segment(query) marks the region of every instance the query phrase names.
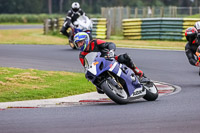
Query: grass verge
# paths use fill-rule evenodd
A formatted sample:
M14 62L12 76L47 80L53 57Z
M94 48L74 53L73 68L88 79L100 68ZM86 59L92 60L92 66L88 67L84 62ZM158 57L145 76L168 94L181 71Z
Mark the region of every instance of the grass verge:
M45 44L64 45L68 44L68 42L67 38L62 35L58 34L60 35L54 34L53 36L51 35L44 35L43 33L43 29L23 29L17 30L19 29L15 30L0 30L0 44ZM121 40L124 38L120 37L116 36L117 37L113 37L109 40L105 40L107 41L114 42L117 46L118 47L140 48L155 49L160 49L179 50L184 50L184 47L186 43L185 41L174 41L146 40Z
M43 34L43 30L41 29L17 29L15 30L0 30L0 44L54 44L63 45L67 43L67 39L58 37L57 36L45 35Z
M79 94L95 91L96 90L94 85L86 80L84 76L84 73L75 73L60 71L44 71L32 69L7 68L1 67L0 68L0 102L17 101L25 100L40 99L56 98L69 96Z

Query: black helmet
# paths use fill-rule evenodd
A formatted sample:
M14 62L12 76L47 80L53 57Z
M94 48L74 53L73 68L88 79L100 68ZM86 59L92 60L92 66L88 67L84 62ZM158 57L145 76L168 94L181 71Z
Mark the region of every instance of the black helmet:
M196 29L197 28L192 27L188 27L190 28L187 28L185 32L185 36L187 40L191 45L193 42L197 37L197 33L198 33Z
M72 9L75 13L76 12L79 10L80 6L81 5L77 2L73 2L72 5Z

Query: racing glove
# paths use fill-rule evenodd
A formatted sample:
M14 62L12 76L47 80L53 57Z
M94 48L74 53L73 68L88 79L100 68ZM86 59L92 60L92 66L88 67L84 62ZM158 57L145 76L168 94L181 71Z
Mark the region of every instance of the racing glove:
M199 59L195 64L195 66L200 67Z
M138 74L139 77L143 77L144 75L143 71L142 71L137 67L136 66L133 70L137 76Z

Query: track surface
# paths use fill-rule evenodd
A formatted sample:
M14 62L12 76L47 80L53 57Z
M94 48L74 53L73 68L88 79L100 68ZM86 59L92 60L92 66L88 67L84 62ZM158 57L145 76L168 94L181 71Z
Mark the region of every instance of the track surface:
M0 111L0 132L3 133L36 133L40 132L47 133L85 133L100 133L104 132L115 133L132 133L136 132L143 133L200 133L200 79L197 68L190 66L183 51L171 51L151 50L129 49L124 49L118 48L116 52L117 54L126 52L130 54L137 66L144 71L147 76L154 80L161 81L181 86L182 91L177 94L159 97L157 101L153 102L148 102L141 100L125 105L118 105L111 103L70 107L48 108L26 109L9 109ZM0 45L0 67L7 67L32 68L45 70L74 71L83 72L78 56L79 52L72 50L67 46L43 45Z
M43 25L39 24L35 24L37 25L0 25L0 30L5 30L10 29L8 30L13 29L34 29L43 28Z

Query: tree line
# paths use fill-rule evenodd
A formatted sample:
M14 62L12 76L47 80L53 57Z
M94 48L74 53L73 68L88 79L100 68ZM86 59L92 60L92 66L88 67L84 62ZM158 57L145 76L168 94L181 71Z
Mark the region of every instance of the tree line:
M75 1L73 0L0 0L0 13L17 13L21 14L26 13L34 13L32 14L39 13L65 13L71 8L71 4ZM101 7L105 7L124 6L136 7L155 6L176 6L187 7L192 6L199 7L200 5L200 1L198 0L75 0L80 3L82 9L87 13L95 14L101 12Z

